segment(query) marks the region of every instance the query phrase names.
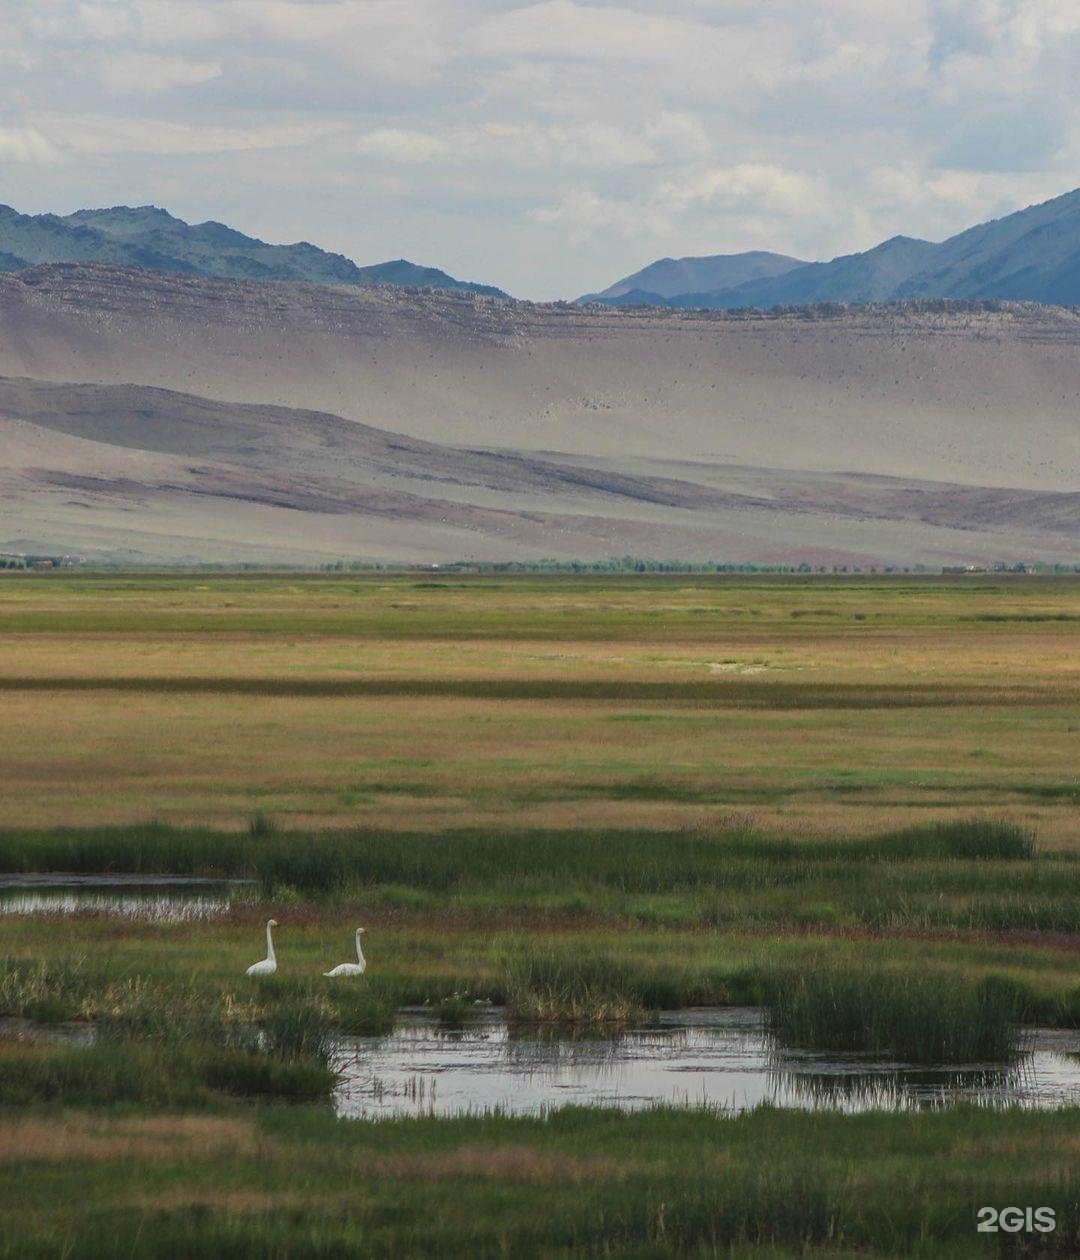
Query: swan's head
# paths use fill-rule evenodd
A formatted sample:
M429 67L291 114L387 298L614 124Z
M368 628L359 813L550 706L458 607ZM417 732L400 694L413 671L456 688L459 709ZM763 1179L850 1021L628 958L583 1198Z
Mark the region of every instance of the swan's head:
M278 926L278 921L272 918L268 920L267 927L274 927Z
M363 927L358 927L356 930L357 935L366 931L367 930Z

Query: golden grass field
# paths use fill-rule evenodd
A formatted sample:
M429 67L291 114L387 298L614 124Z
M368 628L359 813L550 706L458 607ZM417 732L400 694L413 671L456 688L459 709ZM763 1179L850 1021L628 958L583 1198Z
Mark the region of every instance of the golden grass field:
M285 826L367 826L430 831L447 827L696 826L730 815L789 833L863 834L938 817L987 812L1037 826L1044 846L1072 849L1080 787L1080 579L1022 576L845 578L689 577L146 576L59 574L0 576L0 685L4 709L5 825L32 828L145 821L241 828L258 812Z

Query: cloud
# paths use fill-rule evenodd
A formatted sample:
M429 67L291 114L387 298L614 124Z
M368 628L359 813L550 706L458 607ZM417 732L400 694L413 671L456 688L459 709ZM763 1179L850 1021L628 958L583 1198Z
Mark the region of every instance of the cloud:
M169 91L178 87L187 87L207 82L220 76L222 72L221 61L187 59L137 51L127 51L108 56L101 61L98 72L103 86L107 91L121 95L149 96Z
M660 238L673 228L671 215L660 205L650 200L626 201L604 198L588 187L579 187L571 190L553 204L536 208L529 212L529 217L537 223L557 225L566 228L574 242L582 244L592 239L599 233L616 233L625 240L651 236Z
M766 248L820 258L868 246L898 231L935 238L1072 186L1080 159L1080 114L1074 83L1080 59L1080 7L1072 0L612 0L33 0L0 0L5 97L0 128L6 199L29 208L73 208L91 201L162 201L188 218L225 218L274 238L306 236L365 261L421 251L428 260L528 295L555 296L598 288L656 256Z
M163 158L309 148L317 142L343 135L342 124L318 121L312 122L272 123L242 127L199 125L148 118L84 115L51 114L41 116L41 132L53 152L71 163L85 157L99 159L120 156L153 156Z
M580 244L613 231L628 240L647 238L659 240L682 233L698 234L703 216L717 227L726 220L742 220L741 231L749 227L755 233L773 231L791 237L793 228L803 216L838 212L826 182L804 172L767 164L742 164L734 166L705 168L682 180L665 181L649 193L620 200L602 196L588 186L578 186L555 202L532 211L534 222L563 225Z
M830 197L827 182L804 173L772 164L747 163L734 166L710 169L684 183L670 183L662 187L659 196L674 210L684 210L695 203L707 206L732 210L745 206L766 214L793 215L820 213L830 208Z
M1062 191L1059 178L1053 175L1036 178L1012 173L958 168L937 170L929 176L921 166L912 161L889 166L880 166L870 171L866 183L864 204L881 215L887 210L926 220L968 226L1026 204L1033 204L1048 199ZM942 236L945 232L930 232L930 236Z
M492 164L508 167L562 166L599 168L629 166L655 161L658 152L652 140L664 140L668 129L661 123L655 132L649 127L644 134L599 122L585 122L575 126L548 122L536 124L490 122L471 127L451 128L436 132L394 128L381 129L363 135L357 142L356 151L391 162L409 165L437 165L459 167Z
M434 134L400 128L384 128L361 135L356 144L356 151L385 159L395 163L414 164L425 164L448 154L449 148L447 141Z
M655 62L670 63L700 56L704 46L716 46L721 37L717 27L664 16L662 4L652 6L658 12L646 12L647 6L577 4L572 0L544 0L540 3L516 8L481 23L466 38L465 45L472 53L491 58L543 57L559 61L570 60L627 63Z
M0 120L0 159L14 163L20 163L34 166L55 161L58 155L56 149L46 136L37 127L18 124L6 125Z

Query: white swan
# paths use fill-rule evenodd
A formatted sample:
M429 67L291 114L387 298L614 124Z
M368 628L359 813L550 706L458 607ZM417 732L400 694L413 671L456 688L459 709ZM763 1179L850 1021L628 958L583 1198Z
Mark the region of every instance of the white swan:
M267 955L265 959L250 966L246 971L246 975L256 977L273 975L277 969L277 962L272 939L272 928L278 926L277 921L269 918L266 925Z
M366 969L366 961L362 953L360 935L366 930L362 927L357 927L355 936L356 942L357 962L340 964L329 971L323 974L328 977L362 976Z

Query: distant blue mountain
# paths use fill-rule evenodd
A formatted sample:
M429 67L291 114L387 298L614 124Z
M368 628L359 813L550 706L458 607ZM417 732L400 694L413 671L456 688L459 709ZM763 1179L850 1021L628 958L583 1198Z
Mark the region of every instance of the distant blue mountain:
M344 256L326 251L306 242L274 246L213 221L192 225L153 206L82 210L70 215L24 215L7 206L0 206L0 270L14 270L41 263L72 261L104 261L157 270L251 280L280 280L363 286L381 284L450 290L505 297L502 291L492 286L457 280L439 269L421 266L402 259L361 268Z
M662 259L621 280L599 293L586 295L579 302L597 301L609 305L663 304L667 299L691 292L709 292L733 287L743 283L767 279L803 265L802 260L761 251L753 251L739 254ZM660 301L645 301L654 298Z
M657 305L712 309L763 308L831 302L864 302L918 298L1007 299L1080 306L1080 189L1052 200L971 228L939 244L902 236L894 237L867 251L835 258L831 262L796 264L770 274L709 287L698 284L676 290L642 282L655 267L672 278L671 260L663 260L587 299L613 305ZM751 255L733 255L716 259L746 258Z

